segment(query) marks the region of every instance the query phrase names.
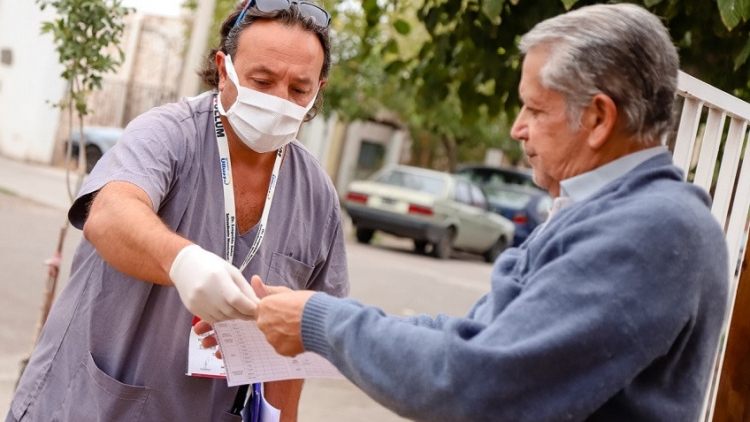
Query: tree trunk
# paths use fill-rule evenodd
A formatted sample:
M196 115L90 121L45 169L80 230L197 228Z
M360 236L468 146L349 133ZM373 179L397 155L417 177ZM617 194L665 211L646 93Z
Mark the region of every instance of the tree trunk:
M448 167L447 171L451 173L455 172L457 164L457 151L456 142L444 134L440 136L441 142L445 150L447 161Z
M14 389L17 387L30 358L30 356L37 344L43 327L47 319L55 298L55 294L64 242L66 236L68 225L67 220L64 225L61 227L56 251L52 258L49 259L45 262L48 266L48 275L42 299L42 304L40 308L40 318L37 324L33 340L31 351L28 356L21 361L19 373Z

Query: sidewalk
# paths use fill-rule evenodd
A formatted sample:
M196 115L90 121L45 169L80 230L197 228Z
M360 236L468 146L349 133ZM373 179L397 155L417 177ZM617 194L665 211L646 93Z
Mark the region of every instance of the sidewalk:
M65 169L43 165L19 162L0 155L0 189L41 204L49 206L59 210L67 210L72 203L65 187L66 180ZM70 177L71 187L74 183L78 176L71 170Z

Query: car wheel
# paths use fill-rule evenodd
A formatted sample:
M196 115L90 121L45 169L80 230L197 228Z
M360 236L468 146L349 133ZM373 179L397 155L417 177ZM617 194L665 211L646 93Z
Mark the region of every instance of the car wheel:
M489 250L484 253L484 257L486 262L493 263L497 258L508 246L508 242L505 236L501 236Z
M455 229L453 227L449 227L445 232L442 237L438 242L433 245L432 254L437 258L442 259L446 259L450 258L453 248L452 246L455 239L456 233Z
M425 254L428 243L427 241L415 240L414 241L414 248L415 252L422 254Z
M374 234L374 230L368 229L357 228L356 231L356 237L358 242L360 243L367 244L371 241Z
M103 155L101 151L97 146L93 145L87 145L85 149L86 155L86 169L87 173L90 173L96 164Z

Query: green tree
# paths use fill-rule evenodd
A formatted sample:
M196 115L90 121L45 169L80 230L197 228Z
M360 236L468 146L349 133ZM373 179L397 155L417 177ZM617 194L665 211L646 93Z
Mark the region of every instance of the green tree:
M80 188L86 169L86 162L84 128L84 118L89 112L87 100L92 91L101 88L102 77L105 73L114 72L124 59L124 54L118 45L124 28L123 19L131 10L121 6L121 0L35 0L42 11L49 7L55 8L56 16L52 21L42 22L41 33L52 35L63 71L60 76L68 82L67 94L60 102L52 105L68 111L71 135L73 127L73 114L77 115L78 127L80 132L78 174L75 192ZM67 218L61 228L55 255L48 261L49 271L41 308L41 315L34 338L35 345L53 302L62 250L68 226ZM69 141L66 153L66 163L71 157L71 144ZM73 193L70 186L68 169L67 178L68 193L72 201ZM21 375L25 367L28 359L24 359L21 366Z
M563 13L572 8L601 2L585 0L426 0L415 7L418 23L409 31L380 31L380 44L395 48L416 29L425 31L428 35L415 54L408 56L396 54L384 59L387 72L403 86L413 89L416 108L422 111L443 107L443 103L458 104L454 115L464 127L476 126L503 114L514 116L519 106L517 88L521 60L517 47L518 38L542 20ZM750 41L750 2L743 0L694 1L682 0L643 0L637 2L663 18L679 50L683 69L695 76L744 99L750 99L749 71ZM409 0L392 0L374 1L364 0L366 31L377 31L385 26L396 28L403 25L392 11L403 9ZM444 127L446 120L440 118L432 126L433 130L451 137L452 130ZM468 138L452 134L460 149ZM379 53L370 44L362 47L366 54Z
M114 72L124 59L124 54L118 45L124 29L123 18L132 10L121 6L122 0L35 0L41 10L51 7L55 9L57 16L53 21L42 22L41 33L52 35L59 61L63 67L61 77L68 82L67 95L55 106L68 111L71 121L69 128L73 129L72 118L74 111L78 119L78 124L81 135L79 142L81 150L78 167L80 175L84 174L86 167L86 155L82 150L85 144L83 119L89 112L87 99L94 90L100 89L103 75L110 72ZM70 160L71 146L69 142L66 156ZM73 194L69 189L71 200ZM80 185L80 177L77 189Z

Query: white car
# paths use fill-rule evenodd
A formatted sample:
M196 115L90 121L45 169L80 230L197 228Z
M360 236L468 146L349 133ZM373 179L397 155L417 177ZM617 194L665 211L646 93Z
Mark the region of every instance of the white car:
M413 239L416 252L425 253L430 247L432 255L442 259L449 258L453 249L481 254L489 262L493 262L500 253L512 243L515 225L507 219L489 210L487 199L480 188L468 180L443 172L408 166L399 165L384 168L365 181L354 181L349 186L344 205L356 229L357 241L369 244L375 231L381 231L397 236Z

